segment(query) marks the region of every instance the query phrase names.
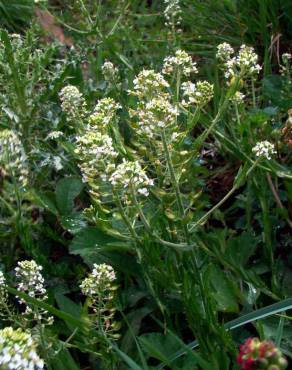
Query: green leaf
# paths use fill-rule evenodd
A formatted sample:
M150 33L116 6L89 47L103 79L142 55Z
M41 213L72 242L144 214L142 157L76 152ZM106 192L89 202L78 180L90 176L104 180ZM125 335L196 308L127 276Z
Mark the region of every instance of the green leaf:
M138 338L143 348L150 357L157 359L161 361L165 364L170 366L169 359L172 353L176 352L179 348L178 343L172 337L158 333L150 333L142 335Z
M230 260L233 263L237 265L245 266L250 258L254 253L256 249L258 241L256 237L250 233L245 232L240 235L236 237L229 239L227 243L226 255Z
M49 211L55 215L58 215L59 212L58 211L57 206L55 202L55 194L52 192L44 192L42 193L34 192L33 196L34 200L35 203L40 206L45 208L45 209Z
M65 347L61 351L57 352L57 353L52 359L50 362L51 365L54 370L68 370L66 369L75 370L80 370L80 368L76 363L70 353Z
M113 250L128 251L130 250L129 244L106 234L102 231L95 227L88 226L76 235L72 242L70 246L70 252L73 254L77 254L83 257L87 257L98 253L102 251L109 251Z
M63 228L70 232L72 234L76 234L83 230L86 226L86 222L84 218L82 213L71 213L73 214L61 216L60 220Z
M233 329L244 325L251 322L262 319L262 318L267 317L286 310L292 309L292 298L288 298L290 299L282 300L282 301L266 307L257 310L242 316L227 323L225 326L226 329Z
M209 280L210 284L213 289L211 293L216 301L218 310L226 312L237 312L238 310L237 298L234 291L234 288L230 282L220 268L215 265L209 265L206 275Z
M62 179L57 183L56 190L56 200L58 208L61 214L67 215L73 212L74 206L74 199L79 195L82 190L84 185L80 179L75 177L69 177Z

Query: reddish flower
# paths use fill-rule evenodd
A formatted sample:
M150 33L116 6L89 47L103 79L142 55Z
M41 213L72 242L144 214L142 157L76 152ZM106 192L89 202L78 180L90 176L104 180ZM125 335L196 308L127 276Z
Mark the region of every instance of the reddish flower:
M245 343L240 346L240 350L237 359L238 364L242 370L254 370L265 369L284 370L287 366L287 362L279 349L277 349L272 341L261 341L257 338L248 338Z

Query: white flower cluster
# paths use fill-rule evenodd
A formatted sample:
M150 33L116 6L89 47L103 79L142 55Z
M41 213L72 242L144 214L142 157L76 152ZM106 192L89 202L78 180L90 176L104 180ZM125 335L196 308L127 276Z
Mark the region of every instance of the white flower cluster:
M234 103L239 105L244 103L245 95L239 91L236 91L236 92L232 97L230 100Z
M225 71L225 77L230 78L236 76L244 77L247 76L252 76L259 73L262 67L258 63L258 57L253 48L245 45L242 45L237 56L232 57L234 51L230 45L226 43L224 43L217 46L217 56L218 60L222 63Z
M17 289L26 293L32 297L46 298L46 290L44 287L44 279L41 273L43 267L39 265L33 260L29 261L24 261L18 262L18 267L15 268L16 276L19 281Z
M11 326L0 330L0 369L7 370L36 370L44 368L44 362L37 353L37 346L32 337L30 333L22 331L21 329L14 330Z
M285 64L290 63L288 62L292 59L292 55L289 53L283 53L282 56L282 60Z
M61 106L62 110L66 113L69 119L73 120L78 119L84 115L84 112L86 105L83 95L80 92L77 87L72 85L67 85L69 86L65 86L60 92L59 95L61 102Z
M44 301L47 299L47 293L44 287L44 279L41 273L43 268L39 265L33 260L30 261L26 260L24 261L18 262L18 266L15 268L15 272L17 280L18 280L17 289L18 290L27 294L31 297ZM39 320L46 319L49 325L53 323L53 317L46 318L48 312L42 309L36 312L26 303L26 301L20 298L19 300L21 304L25 304L26 306L25 314L29 315L33 314L34 319Z
M105 292L106 290L110 290L114 281L116 280L115 272L112 266L105 264L94 264L92 272L88 276L88 277L83 280L80 286L83 294L90 297L93 297Z
M92 272L81 283L80 287L83 294L90 298L89 305L97 316L97 324L100 329L102 328L102 333L115 340L120 336L115 332L119 329L119 325L114 320L115 313L116 309L114 300L117 287L114 283L116 279L115 272L111 265L103 264L94 264Z
M230 60L233 54L234 54L234 50L231 46L231 45L225 42L220 44L217 47L217 52L216 56L219 62L224 63L225 63Z
M178 0L163 0L166 5L166 7L164 11L164 16L166 20L165 25L171 28L173 28L180 25L182 20L181 15L182 11L180 5L180 1Z
M7 291L6 287L7 289L6 281L5 277L2 271L0 269L0 305L1 303L1 302L6 301L7 295Z
M20 140L16 133L9 129L5 129L0 132L0 163L4 172L4 175L11 176L17 181L24 187L27 185L28 179L28 173L27 158L24 149Z
M178 113L178 109L172 105L166 97L167 96L157 96L152 99L144 104L139 104L138 109L130 111L131 117L136 116L138 121L138 127L136 132L141 135L145 135L149 138L152 138L164 128L168 127L175 124Z
M208 103L213 97L214 93L214 89L213 85L206 81L198 81L196 84L189 81L188 82L184 82L181 87L182 87L184 99L181 103L185 106L188 107L192 105L196 105L201 107Z
M23 40L21 35L17 33L11 33L13 34L9 34L10 41L12 46L17 48L21 48L23 45Z
M95 180L100 177L105 182L108 176L114 168L114 160L118 155L113 146L112 138L108 135L94 130L92 131L86 131L82 136L78 136L76 140L77 145L75 151L75 153L79 155L81 162L79 166L81 170L82 174L83 181L88 183L93 184Z
M137 96L140 99L145 99L149 100L156 96L164 94L164 89L170 87L168 83L160 73L157 73L153 70L142 70L134 80L134 91L130 91L130 94Z
M103 182L107 180L109 175L113 170L115 168L114 161L118 154L113 145L113 140L107 133L110 124L115 119L117 110L121 108L120 104L116 103L112 98L104 98L99 100L93 112L89 117L89 123L82 134L76 138L76 144L75 153L79 156L80 164L79 166L82 173L83 181L88 183L94 187L96 182L100 177Z
M180 71L183 75L188 76L192 73L196 73L198 72L195 61L193 62L191 57L188 53L183 50L177 50L174 56L169 56L164 59L164 61L162 71L163 74L171 74L175 71Z
M105 80L106 81L111 84L116 84L119 80L119 71L117 67L115 67L113 63L109 61L105 61L103 65L102 66L102 73Z
M268 141L261 141L263 142L258 142L252 150L258 158L265 158L269 160L270 160L272 155L276 153L274 144L273 144Z
M51 139L54 140L59 138L65 135L64 134L62 131L52 131L47 135L47 139Z
M291 85L291 79L290 77L291 73L292 59L292 55L289 53L285 53L281 55L282 63L284 64L280 65L280 72L282 76L286 76L286 79L287 77L289 78L285 80L287 84Z
M154 185L154 181L151 179L149 179L146 173L142 168L138 161L128 161L123 158L123 162L118 165L115 170L110 177L109 180L114 187L118 186L125 189L129 190L133 189L142 195L147 196L149 195L148 187Z
M142 70L134 80L134 92L130 92L138 97L139 101L135 110L130 110L129 112L131 117L136 117L138 122L138 128L135 127L137 134L151 139L156 135L160 135L162 129L174 127L178 113L178 109L171 104L170 99L170 95L166 91L169 85L160 73L157 73L152 70Z
M107 129L107 127L114 118L118 109L121 109L121 105L117 103L111 98L107 97L100 100L99 100L94 109L94 111L89 117L89 124L92 126L96 126L100 129L103 130Z

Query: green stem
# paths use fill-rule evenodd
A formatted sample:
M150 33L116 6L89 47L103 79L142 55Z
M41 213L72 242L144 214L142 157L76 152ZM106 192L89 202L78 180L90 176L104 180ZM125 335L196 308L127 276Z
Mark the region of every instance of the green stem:
M113 194L114 194L117 206L121 216L129 231L131 235L135 241L139 241L139 238L135 231L134 227L132 226L131 222L125 212L119 196L115 190L113 190Z
M181 223L186 240L187 244L191 245L190 244L190 237L187 226L184 221L185 213L181 195L178 181L177 181L170 153L168 147L164 131L162 131L162 141L166 159L167 164L173 186L175 191L176 197L177 202L181 218ZM208 311L208 301L205 295L206 290L205 289L202 275L200 270L199 265L196 254L192 248L193 264L196 276L198 281L200 294L204 311L204 315L206 318Z
M207 130L206 130L195 140L194 147L195 150L199 150L200 147L204 142L212 131L215 126L221 118L223 114L227 108L230 101L230 98L234 95L237 90L239 81L240 80L240 76L236 78L236 79L227 92L223 101L219 108L217 113L213 120L212 120L210 125Z
M252 91L253 107L255 110L257 106L256 101L256 96L255 89L254 80L252 77L251 81Z
M194 224L192 226L189 230L190 232L207 220L211 214L221 206L225 201L229 199L232 194L243 184L240 183L235 183L230 191L213 207ZM247 178L249 175L257 165L260 159L260 158L256 160L247 172L246 175Z

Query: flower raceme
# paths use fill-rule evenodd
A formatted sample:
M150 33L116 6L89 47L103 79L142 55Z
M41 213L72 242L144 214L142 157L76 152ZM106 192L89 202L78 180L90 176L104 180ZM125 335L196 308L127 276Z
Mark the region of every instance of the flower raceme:
M186 52L182 50L177 50L174 56L169 56L164 59L164 65L163 63L162 73L166 75L172 74L173 72L177 71L181 72L182 75L186 76L190 76L191 73L195 73L194 74L198 73L197 67L195 62L193 62L191 56Z
M91 131L93 125L97 128L101 131L103 131L107 130L109 124L114 120L116 116L117 110L121 108L121 105L117 103L111 98L104 98L100 100L99 100L95 107L93 112L89 117L89 124L91 127L87 128Z
M44 286L44 279L41 272L43 268L39 265L33 260L29 261L24 261L18 262L18 266L15 268L15 272L18 283L17 286L17 290L25 293L32 297L42 301L47 301L47 292ZM30 316L32 316L34 320L40 321L45 320L49 324L53 324L53 317L48 317L48 312L42 309L35 311L33 307L26 303L26 301L20 298L19 300L22 305L23 303L26 307L24 314Z
M92 298L101 294L105 291L110 289L113 283L116 279L115 272L111 265L101 264L99 265L94 263L92 271L87 278L85 278L80 286L83 294Z
M253 77L261 71L261 67L258 63L258 57L253 48L245 45L241 45L240 49L237 55L232 57L234 51L232 47L227 43L223 43L217 46L217 52L216 56L219 62L220 62L225 74L225 78L229 79L237 76L242 78L245 77Z
M104 181L107 179L107 175L109 175L114 164L114 160L118 155L117 151L114 148L112 138L108 135L94 130L90 131L88 129L83 135L76 137L76 144L75 153L78 154L81 161L80 165L79 165L82 175L83 182L91 183L95 179L99 177Z
M149 186L154 186L154 181L151 179L149 179L146 173L142 168L138 161L128 161L123 158L123 162L118 165L113 173L109 179L110 183L112 184L114 188L118 188L129 191L134 190L140 194L144 196L149 196Z
M28 181L28 171L27 158L22 144L20 139L17 134L13 130L5 129L0 132L0 165L1 165L5 175L12 177L16 181L22 186L25 187Z
M113 63L107 60L106 60L102 66L102 73L105 80L106 81L110 84L117 84L119 81L119 69L116 67L115 67Z
M5 277L2 271L0 269L0 301L3 302L3 301L5 302L7 298L7 291L6 287L7 289L6 281Z
M7 370L5 369L16 370L38 370L44 368L44 362L37 353L37 346L30 333L29 332L25 332L20 329L15 330L11 327L6 327L0 331L0 369Z
M136 117L138 122L137 130L136 131L138 135L143 135L149 138L153 138L157 134L159 135L161 129L168 128L174 125L176 121L176 117L178 116L178 109L170 103L169 96L167 95L155 97L145 103L140 101L136 110L130 110L130 117Z
M59 94L59 95L61 102L61 106L62 110L66 113L68 118L72 120L80 119L84 116L84 112L86 105L85 101L82 94L80 92L77 87L76 87L72 85L68 85L63 88L62 89Z
M158 96L165 94L165 89L169 87L168 82L164 78L162 74L158 73L153 70L147 70L143 69L133 81L134 86L134 90L129 91L129 93L137 97L141 100L151 100L153 97Z
M82 282L80 286L82 293L90 299L89 304L93 311L97 323L102 335L108 336L112 339L117 339L119 336L117 332L119 325L114 319L116 309L114 299L115 301L115 292L118 287L114 285L116 278L115 272L111 265L104 264L94 264L92 272Z
M201 107L205 105L213 98L214 92L214 87L209 82L205 81L198 81L196 84L189 81L188 82L184 82L182 85L183 95L185 99L181 102L185 107L189 107L194 105L197 106Z
M175 27L180 25L182 19L181 15L182 11L180 5L180 0L163 0L166 5L166 7L164 11L165 23L166 26L171 28L175 28Z
M240 350L237 359L239 365L242 370L282 370L286 369L287 365L287 361L283 356L280 350L276 348L275 344L271 341L266 340L261 342L258 338L248 338L243 345L240 346Z

